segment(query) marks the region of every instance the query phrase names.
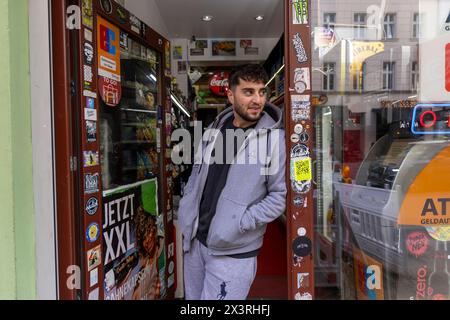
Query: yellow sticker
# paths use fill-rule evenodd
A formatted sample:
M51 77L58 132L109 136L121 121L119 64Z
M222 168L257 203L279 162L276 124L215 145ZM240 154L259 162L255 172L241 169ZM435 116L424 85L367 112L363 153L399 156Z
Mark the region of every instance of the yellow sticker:
M311 158L307 157L309 158L298 159L300 160L295 160L294 163L295 181L308 181L312 180L311 159Z

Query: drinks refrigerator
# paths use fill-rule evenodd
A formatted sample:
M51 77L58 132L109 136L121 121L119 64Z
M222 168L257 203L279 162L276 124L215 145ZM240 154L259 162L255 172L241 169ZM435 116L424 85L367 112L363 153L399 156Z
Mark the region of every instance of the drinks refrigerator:
M173 217L170 147L170 118L166 120L166 114L171 113L170 86L170 42L114 1L106 0L83 0L52 2L53 55L55 83L67 83L54 93L56 103L61 102L55 109L56 121L66 122L66 126L57 126L55 142L57 161L66 158L71 164L67 167L60 166L57 170L59 282L60 297L64 299L161 299L173 297L176 285L175 232ZM65 19L60 19L63 11Z

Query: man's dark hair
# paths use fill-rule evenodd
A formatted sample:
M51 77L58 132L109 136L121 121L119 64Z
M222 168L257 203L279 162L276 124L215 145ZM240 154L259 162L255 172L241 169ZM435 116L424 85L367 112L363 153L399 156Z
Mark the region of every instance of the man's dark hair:
M268 76L266 72L263 67L257 64L248 64L236 67L231 73L229 80L229 86L232 91L235 87L239 85L241 79L248 82L260 82L264 84L268 83Z

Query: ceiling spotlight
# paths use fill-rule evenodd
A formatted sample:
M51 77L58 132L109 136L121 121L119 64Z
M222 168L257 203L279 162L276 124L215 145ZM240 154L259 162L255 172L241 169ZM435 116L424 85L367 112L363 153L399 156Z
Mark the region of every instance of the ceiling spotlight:
M206 15L202 17L202 20L208 22L212 20L214 18L210 15Z
M260 21L264 20L264 16L260 15L259 15L255 17L255 20Z

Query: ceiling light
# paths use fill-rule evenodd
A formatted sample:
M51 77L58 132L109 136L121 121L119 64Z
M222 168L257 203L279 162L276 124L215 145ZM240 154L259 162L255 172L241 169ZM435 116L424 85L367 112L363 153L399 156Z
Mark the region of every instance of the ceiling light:
M258 21L262 21L264 18L264 16L260 15L259 15L254 18Z
M212 20L214 18L210 15L206 15L202 17L202 20L208 22Z

